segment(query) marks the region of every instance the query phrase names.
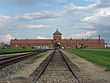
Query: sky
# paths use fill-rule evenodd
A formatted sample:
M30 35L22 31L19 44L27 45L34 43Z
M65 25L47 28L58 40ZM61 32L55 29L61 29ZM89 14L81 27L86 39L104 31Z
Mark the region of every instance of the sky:
M52 39L53 32L55 32L57 28L63 34L63 38L69 39L70 38L77 39L81 38L85 39L90 38L92 39L97 38L98 38L99 34L103 40L104 38L106 43L110 43L110 0L0 0L0 42L2 42L9 43L11 39Z

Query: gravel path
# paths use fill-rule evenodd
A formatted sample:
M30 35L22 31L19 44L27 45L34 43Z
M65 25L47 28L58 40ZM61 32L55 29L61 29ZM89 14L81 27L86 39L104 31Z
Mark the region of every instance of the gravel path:
M36 68L37 67L38 67L41 62L47 57L48 57L48 56L51 52L52 51L47 51L47 52L39 54L36 56L44 55L44 56L37 60L35 63L31 64L27 64L32 58L25 60L22 61L12 65L6 67L0 70L0 83L31 83L29 82L31 79L27 77L29 77L32 72L33 74L33 72Z
M59 51L57 50L51 61L47 67L45 71L41 77L40 77L36 83L78 83L78 82L74 76L73 75L68 68L61 55Z
M87 74L88 77L92 80L93 80L93 83L110 83L110 71L105 72L107 71L105 71L105 67L99 66L87 61L86 60L75 55L62 50L65 55L67 55L68 58L76 65L80 68L80 71L82 71Z

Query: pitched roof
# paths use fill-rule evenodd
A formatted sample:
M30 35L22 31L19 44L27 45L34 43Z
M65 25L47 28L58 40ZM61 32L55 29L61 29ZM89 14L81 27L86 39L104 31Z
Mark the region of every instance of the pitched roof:
M52 43L53 40L51 39L12 39L10 43L31 43L29 44L34 43L41 43L45 44Z
M53 35L61 35L63 34L59 32L57 28L56 32L53 33Z
M100 44L98 43L102 44L106 44L105 43L104 39L100 39L100 42L99 39L62 39L60 42L60 43L65 44L74 44L72 43L79 44ZM48 43L53 44L53 39L12 39L10 43L14 43L12 44L16 43L14 44L19 43L28 43L33 44L31 43L44 44L50 44Z
M79 44L78 43L80 44L85 44L83 43L88 44L100 44L98 43L102 44L100 43L104 44L105 43L104 39L99 39L101 40L97 39L63 39L62 38L61 43L69 43L67 44L75 43Z

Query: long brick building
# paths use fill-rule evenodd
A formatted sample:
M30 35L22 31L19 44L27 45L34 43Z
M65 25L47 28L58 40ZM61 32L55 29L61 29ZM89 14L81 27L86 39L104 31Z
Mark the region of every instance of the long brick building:
M47 49L51 48L49 49L55 48L55 44L58 44L60 48L104 48L105 47L105 43L104 39L100 39L100 37L97 39L62 39L62 33L60 33L57 29L55 33L53 33L53 39L12 39L10 42L10 47L13 48L42 48Z

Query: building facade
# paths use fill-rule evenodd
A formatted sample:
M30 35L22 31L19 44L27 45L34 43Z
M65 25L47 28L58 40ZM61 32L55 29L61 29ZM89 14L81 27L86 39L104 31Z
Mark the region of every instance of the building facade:
M72 48L70 49L77 48L105 48L105 43L104 39L99 39L101 38L95 39L62 39L62 33L60 33L57 29L55 33L53 33L53 39L12 39L10 42L10 48L39 48L48 49L52 49L56 47L56 43L59 47L60 48Z

